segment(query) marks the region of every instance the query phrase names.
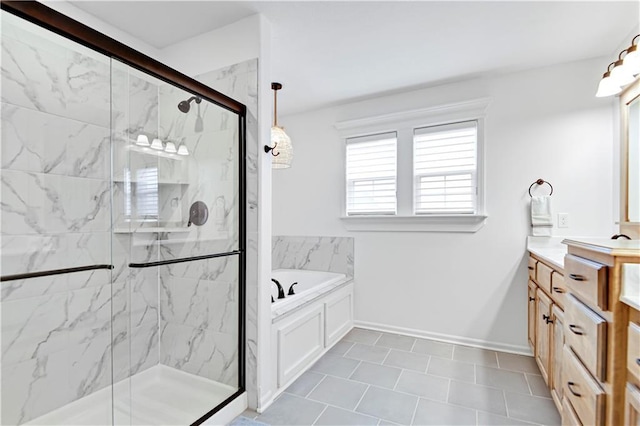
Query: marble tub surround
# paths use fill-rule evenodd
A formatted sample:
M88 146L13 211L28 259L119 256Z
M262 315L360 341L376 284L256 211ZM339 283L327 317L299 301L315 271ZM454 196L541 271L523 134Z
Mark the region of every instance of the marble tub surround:
M273 236L272 241L272 269L298 269L336 272L343 273L352 278L354 274L354 239L350 237L322 237L300 236Z
M567 252L567 246L561 242L566 238L564 237L543 237L527 236L527 250L542 259L560 269L564 269L564 257Z

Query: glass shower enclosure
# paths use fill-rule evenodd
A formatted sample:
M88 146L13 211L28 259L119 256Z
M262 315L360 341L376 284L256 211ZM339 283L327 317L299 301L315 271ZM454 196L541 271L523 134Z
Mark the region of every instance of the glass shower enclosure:
M1 15L2 81L0 174L1 374L0 424L5 425L181 425L201 423L244 391L245 182L244 139L245 106L76 22L34 2L3 2Z

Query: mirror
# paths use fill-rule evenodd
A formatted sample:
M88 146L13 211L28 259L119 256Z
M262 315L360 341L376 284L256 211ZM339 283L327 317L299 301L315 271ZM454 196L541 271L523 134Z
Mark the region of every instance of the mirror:
M640 110L640 80L637 80L623 92L620 99L622 127L621 166L621 214L620 231L635 239L640 237Z

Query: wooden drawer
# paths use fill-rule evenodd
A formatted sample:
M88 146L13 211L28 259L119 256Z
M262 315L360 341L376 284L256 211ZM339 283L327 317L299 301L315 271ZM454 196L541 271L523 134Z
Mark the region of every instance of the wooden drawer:
M594 376L604 382L606 371L606 337L607 325L606 321L585 305L572 294L568 294L565 309L565 341Z
M556 304L557 304L562 308L564 308L566 301L566 295L567 291L565 281L563 275L554 270L551 277L551 294Z
M565 345L563 360L563 375L564 397L569 400L570 404L574 409L581 423L585 425L593 425L595 426L604 424L604 415L605 393L596 381L595 381L569 348Z
M640 389L633 385L634 384L627 383L626 387L625 400L625 425L632 426L640 426Z
M640 326L630 321L628 329L628 337L627 360L627 368L629 372L635 379L638 384L640 384Z
M607 310L607 302L606 298L607 292L607 266L569 254L566 254L564 262L566 284L571 291L581 296L586 303L598 307L603 310Z
M562 403L562 408L561 412L562 416L562 426L582 426L582 424L579 420L577 415L574 410L567 398L563 398Z
M535 280L536 278L536 266L537 260L532 257L529 257L528 262L528 268L529 278Z
M548 292L552 291L551 290L551 277L553 270L549 267L541 262L538 262L536 268L536 280L540 287L541 287Z

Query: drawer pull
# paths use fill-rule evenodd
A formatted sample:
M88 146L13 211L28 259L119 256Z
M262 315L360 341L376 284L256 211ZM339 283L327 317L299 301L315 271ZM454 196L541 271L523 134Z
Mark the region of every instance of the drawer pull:
M545 314L542 315L543 320L547 321L548 324L548 320L550 319L550 316Z
M534 267L530 266L528 266L529 271L530 270L534 270Z
M553 287L553 291L557 293L563 294L564 292L564 290L560 287Z
M584 281L586 280L584 276L577 274L569 274L569 278L570 278L576 281Z
M553 323L553 319L552 321L548 315L546 319L545 318L546 324L548 324Z
M580 327L574 324L569 324L569 328L574 334L578 335L582 335L585 334L581 331L579 331Z
M574 391L572 387L573 385L574 387L575 383L571 381L568 381L567 384L569 390L573 395L577 397L581 397L582 396L581 394Z
M528 297L529 301L535 301L535 297L529 297L529 299Z

